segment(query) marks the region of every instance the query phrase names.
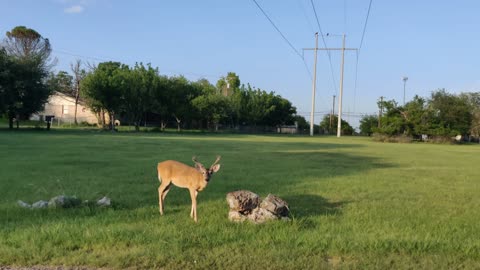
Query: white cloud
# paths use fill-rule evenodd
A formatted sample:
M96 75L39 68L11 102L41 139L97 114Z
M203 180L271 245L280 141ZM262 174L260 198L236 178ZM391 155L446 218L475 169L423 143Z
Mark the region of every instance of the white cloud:
M65 8L64 11L66 13L80 13L84 11L86 9L83 6L79 5L75 5L68 8Z

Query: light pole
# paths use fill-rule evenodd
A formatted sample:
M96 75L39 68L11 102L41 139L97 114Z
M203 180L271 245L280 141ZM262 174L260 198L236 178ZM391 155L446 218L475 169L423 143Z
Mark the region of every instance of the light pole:
M404 83L404 91L403 95L404 93L403 98L403 105L405 105L405 95L406 83L408 79L408 78L407 76L403 76L402 79Z

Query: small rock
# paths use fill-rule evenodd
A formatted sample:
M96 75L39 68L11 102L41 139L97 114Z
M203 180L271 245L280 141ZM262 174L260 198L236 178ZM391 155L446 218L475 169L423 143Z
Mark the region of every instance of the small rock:
M71 197L63 195L61 195L51 198L48 204L49 207L58 208L70 208L75 207L81 205L81 200L75 197Z
M254 209L259 205L259 201L260 199L258 195L250 191L246 190L238 190L240 191L236 191L228 193L226 197L227 202L229 206L230 210L234 210L243 214L251 212Z
M278 197L274 195L270 194L268 194L268 196L261 202L260 207L265 209L271 212L276 215L284 217L288 216L289 210L288 205L285 201Z
M263 208L256 208L248 215L248 219L256 224L259 224L264 223L271 220L277 220L278 218L276 215L269 211Z
M17 203L20 207L26 208L30 208L33 207L29 204L20 200L18 200Z
M246 220L247 218L248 217L242 214L237 211L233 210L231 210L228 215L228 219L233 222L242 222Z
M42 200L38 201L32 204L32 208L36 209L43 208L47 208L49 204L49 202L47 201Z
M97 201L97 205L103 207L107 207L111 205L111 201L110 198L109 198L105 196L106 197L104 197Z

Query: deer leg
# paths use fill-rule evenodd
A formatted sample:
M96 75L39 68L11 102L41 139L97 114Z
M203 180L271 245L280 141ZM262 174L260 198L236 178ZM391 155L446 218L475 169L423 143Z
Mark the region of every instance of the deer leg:
M164 182L162 182L158 189L159 197L159 210L161 215L163 215L163 209L164 211L163 205L163 201L166 194L164 194L165 190L168 189L170 183L168 184L167 184ZM167 191L168 193L168 190Z
M197 218L196 205L197 207L196 199L198 192L198 191L191 189L189 189L192 202L191 215L195 222L197 222Z

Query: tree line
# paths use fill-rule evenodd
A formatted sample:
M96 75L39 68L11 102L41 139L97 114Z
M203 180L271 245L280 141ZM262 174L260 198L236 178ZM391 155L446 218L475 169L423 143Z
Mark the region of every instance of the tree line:
M182 128L218 129L220 125L232 128L236 128L243 125L260 127L291 124L300 117L296 115L296 108L286 99L272 92L241 84L238 76L232 72L219 79L216 85L212 85L208 80L189 81L184 76L174 76L170 77L160 74L157 68L139 63L131 66L118 62L104 62L86 69L79 60L71 64L71 73L65 71L51 72L56 60L51 60L51 46L49 40L34 30L23 26L18 26L8 32L0 47L0 114L9 118L9 127L13 128L14 118L18 121L42 110L50 95L57 91L73 96L76 106L82 99L98 116L104 127L109 122L109 129L114 129L114 120L119 118L127 120L138 130L142 121L146 121L146 116L158 120L160 128L164 129L168 123L175 123L178 130ZM104 119L107 114L109 121ZM75 108L75 123L77 123Z
M459 135L466 136L473 136L478 137L480 134L480 92L462 93L457 95L449 93L444 89L439 89L431 93L430 97L426 98L422 98L417 95L409 102L401 106L394 100L379 100L378 103L380 117L376 115L368 115L363 117L360 122L360 130L363 135L371 135L375 133L391 136L405 135L415 138L419 138L423 135L431 137L442 137L446 138Z

